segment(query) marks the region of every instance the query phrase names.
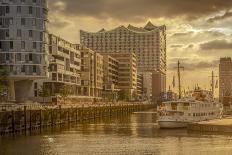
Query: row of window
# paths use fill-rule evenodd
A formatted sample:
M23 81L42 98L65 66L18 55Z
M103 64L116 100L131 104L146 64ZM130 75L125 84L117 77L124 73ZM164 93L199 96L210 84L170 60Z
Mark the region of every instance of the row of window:
M12 41L0 41L0 49L3 51L7 51L11 49L14 49L14 46L16 43ZM41 50L43 47L43 43L33 42L32 41L32 45L31 49L34 50ZM24 50L29 48L26 48L26 43L25 41L21 41L21 49ZM18 46L18 43L17 44Z
M211 113L192 113L194 114L189 113L188 116L198 117L199 116L208 116L215 115L215 113L213 112L209 112Z
M25 54L27 53L0 53L0 63L6 63L10 62L13 63L20 62L20 63L24 62L28 63L29 62L33 62L35 64L41 64L42 58L42 56L40 55L35 54L31 53Z

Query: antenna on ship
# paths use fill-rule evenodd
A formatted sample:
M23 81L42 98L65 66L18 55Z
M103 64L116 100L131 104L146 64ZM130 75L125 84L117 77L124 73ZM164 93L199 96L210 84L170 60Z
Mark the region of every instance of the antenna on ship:
M180 61L178 61L178 82L179 94L179 98L180 100L182 96L181 87L181 78L180 69L181 69L185 70L183 69L185 68L180 65Z

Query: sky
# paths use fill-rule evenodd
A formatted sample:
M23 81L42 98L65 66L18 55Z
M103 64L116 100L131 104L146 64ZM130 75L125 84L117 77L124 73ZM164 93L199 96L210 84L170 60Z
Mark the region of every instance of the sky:
M204 88L210 88L210 77L212 70L217 74L218 74L219 57L232 57L232 0L49 0L49 30L53 33L61 37L74 43L79 43L79 31L80 29L93 32L98 31L103 28L108 29L112 29L121 25L125 25L126 26L130 24L135 26L142 27L149 21L158 26L163 25L167 25L167 57L168 69L167 73L168 85L171 85L173 76L177 76L176 69L178 59L185 68L181 74L182 80L182 84L186 89L190 88L191 89L197 84Z

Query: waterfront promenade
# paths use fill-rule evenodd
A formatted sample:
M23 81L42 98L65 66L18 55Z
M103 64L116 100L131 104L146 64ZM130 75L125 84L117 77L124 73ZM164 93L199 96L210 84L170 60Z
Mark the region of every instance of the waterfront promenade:
M1 135L9 134L24 133L34 130L41 130L45 128L53 127L64 124L68 124L81 122L87 120L93 120L99 118L128 114L139 111L143 111L154 107L154 104L146 102L118 102L116 103L104 103L87 104L87 103L79 105L65 105L49 106L36 104L34 105L2 105L0 109L0 131Z

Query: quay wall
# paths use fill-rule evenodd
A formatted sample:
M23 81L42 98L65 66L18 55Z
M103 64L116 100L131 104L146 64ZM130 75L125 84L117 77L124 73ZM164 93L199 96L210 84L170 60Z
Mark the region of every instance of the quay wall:
M79 106L44 106L39 108L35 107L33 108L26 106L15 108L0 111L0 134L3 135L7 134L26 133L35 130L41 130L45 128L49 128L64 124L78 123L87 120L94 120L100 118L128 114L135 112L147 110L155 107L154 104L146 103L133 103L127 104L110 104L100 105L83 106L85 105Z
M188 124L187 130L188 129L190 131L205 132L209 132L226 133L232 133L232 119L230 118L225 118L221 119L218 119L204 122L192 123Z

